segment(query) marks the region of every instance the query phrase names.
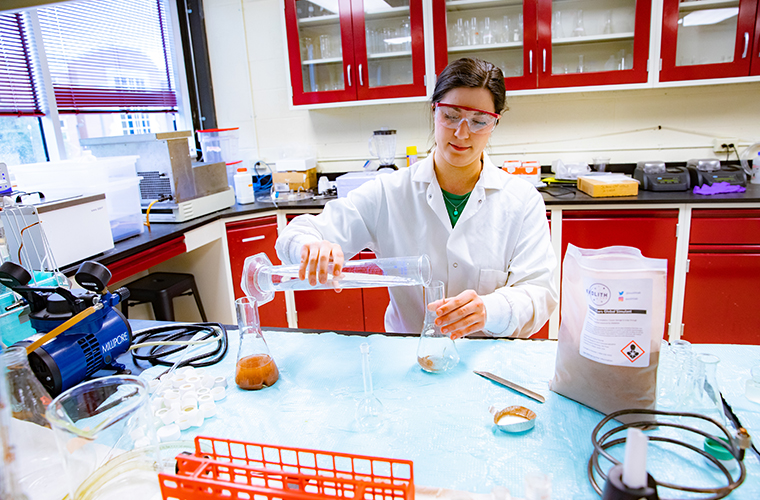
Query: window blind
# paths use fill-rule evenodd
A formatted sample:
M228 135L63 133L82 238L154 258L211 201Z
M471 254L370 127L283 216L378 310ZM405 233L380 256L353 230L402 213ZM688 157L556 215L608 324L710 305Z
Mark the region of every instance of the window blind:
M58 109L60 113L135 111L145 112L158 111L164 112L177 110L177 100L171 61L171 35L167 8L162 0L86 0L37 9Z
M40 101L32 73L33 64L31 63L28 39L29 30L21 13L0 14L0 115L41 115Z

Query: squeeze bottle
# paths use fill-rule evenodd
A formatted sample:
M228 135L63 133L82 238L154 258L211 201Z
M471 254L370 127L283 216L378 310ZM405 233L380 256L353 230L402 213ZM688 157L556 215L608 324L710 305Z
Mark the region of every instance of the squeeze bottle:
M753 159L752 167L751 184L760 184L760 151L757 156Z
M239 167L236 174L234 176L234 187L237 204L247 204L255 202L255 195L253 185L253 177L251 173L249 173L246 167Z

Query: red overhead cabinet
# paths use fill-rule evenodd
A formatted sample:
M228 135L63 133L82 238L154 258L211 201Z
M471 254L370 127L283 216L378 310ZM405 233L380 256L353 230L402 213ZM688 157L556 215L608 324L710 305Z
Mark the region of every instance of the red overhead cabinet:
M493 63L501 68L504 73L508 90L555 87L587 86L646 82L650 29L651 0L627 0L598 2L593 4L583 0L539 0L507 1L433 0L436 74L440 72L450 61L462 57L477 57Z
M660 81L692 80L760 75L760 18L758 14L758 0L664 0L663 9L662 40Z

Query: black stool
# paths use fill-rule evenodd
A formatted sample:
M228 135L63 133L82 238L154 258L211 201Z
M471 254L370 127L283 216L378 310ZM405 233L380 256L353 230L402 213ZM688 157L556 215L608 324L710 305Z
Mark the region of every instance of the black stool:
M124 286L131 292L129 298L122 302L122 312L128 319L128 307L136 305L151 302L156 320L165 321L175 321L173 299L178 296L193 295L203 322L207 322L207 320L195 282L193 274L156 272L148 275Z

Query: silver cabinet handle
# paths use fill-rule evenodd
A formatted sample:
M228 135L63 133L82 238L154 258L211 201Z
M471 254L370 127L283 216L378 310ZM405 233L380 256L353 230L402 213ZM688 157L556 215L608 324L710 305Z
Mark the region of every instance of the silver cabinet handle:
M532 73L533 54L533 50L529 50L529 73Z
M352 86L351 79L351 66L352 65L348 64L346 73L347 73L348 86L350 87Z
M546 70L546 49L543 49L543 71L545 74Z
M744 32L744 48L742 58L746 58L748 52L749 36L748 32Z
M360 86L363 86L362 68L362 64L359 64L358 68L359 76L359 82Z
M246 243L248 242L261 240L265 239L265 235L258 235L260 236L256 236L245 238L244 237L241 241L242 243Z

